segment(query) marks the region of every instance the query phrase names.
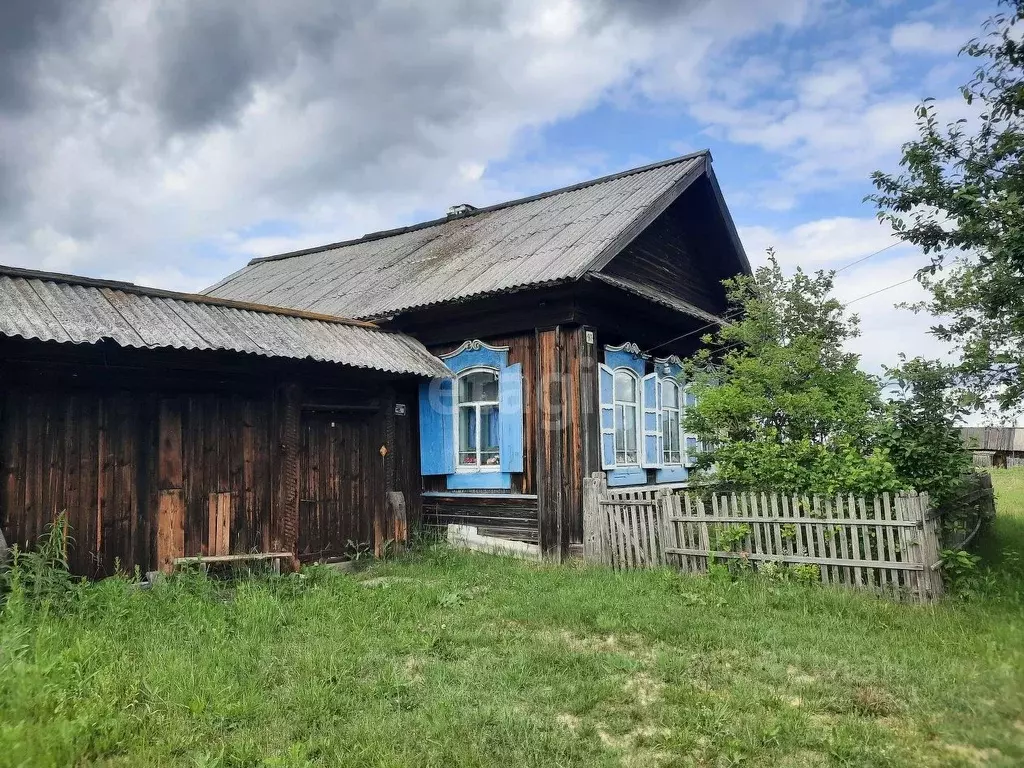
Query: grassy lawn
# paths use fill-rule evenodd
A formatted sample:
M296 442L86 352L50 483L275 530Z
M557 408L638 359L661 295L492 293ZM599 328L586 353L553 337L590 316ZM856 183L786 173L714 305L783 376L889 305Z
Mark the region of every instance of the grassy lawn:
M922 608L817 588L762 581L712 582L665 572L618 574L579 567L538 566L438 549L376 567L355 577L313 570L305 576L243 582L228 588L190 577L142 593L114 580L83 588L70 604L42 615L14 603L0 616L0 765L372 766L819 766L1020 766L1024 762L1024 574L1007 547L1024 553L1024 472L997 472L1000 520L979 547L999 561L978 597ZM384 577L371 588L359 582Z

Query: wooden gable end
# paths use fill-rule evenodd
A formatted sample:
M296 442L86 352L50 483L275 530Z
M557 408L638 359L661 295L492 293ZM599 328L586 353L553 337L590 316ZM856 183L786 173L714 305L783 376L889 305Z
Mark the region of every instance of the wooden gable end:
M601 269L601 273L630 280L671 295L713 314L722 314L726 308L725 292L721 280L749 270L730 235L730 226L714 194L713 181L705 176L691 186L629 244Z

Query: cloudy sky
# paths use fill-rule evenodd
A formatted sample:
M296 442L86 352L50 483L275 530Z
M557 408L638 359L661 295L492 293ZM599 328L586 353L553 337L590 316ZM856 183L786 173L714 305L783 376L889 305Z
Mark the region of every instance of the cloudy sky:
M364 0L348 9L334 0L249 0L245 3L139 0L17 0L0 4L0 263L116 278L181 290L201 290L252 258L439 216L452 203L488 204L708 147L748 252L756 263L770 244L786 266L839 267L893 243L864 198L873 169L895 169L900 144L914 136L914 104L933 95L953 118L961 108L955 91L972 69L955 54L994 9L994 2L890 0L678 0L524 0L513 2ZM925 333L929 320L893 308L894 302L921 296L914 282L854 303L865 332L856 345L870 368L894 360L898 351L936 355L943 350ZM839 274L836 291L847 301L908 278L925 259L900 245Z

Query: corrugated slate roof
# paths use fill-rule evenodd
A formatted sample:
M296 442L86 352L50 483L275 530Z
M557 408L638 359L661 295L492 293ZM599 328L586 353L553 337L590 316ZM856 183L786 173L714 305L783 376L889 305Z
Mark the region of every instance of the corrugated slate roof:
M459 216L369 235L360 239L257 260L209 289L208 294L355 317L382 317L400 311L477 296L579 279L591 269L599 268L707 169L708 153L701 152L540 195L484 208Z
M442 377L450 375L446 367L417 341L405 335L382 330L370 323L245 303L144 288L130 284L0 267L0 335L64 343L90 344L109 339L122 347L236 351L269 357L320 361L399 374Z
M639 282L616 276L599 273L590 273L586 279L594 279L646 299L656 304L660 304L676 311L710 323L721 324L723 319L692 304L665 292Z

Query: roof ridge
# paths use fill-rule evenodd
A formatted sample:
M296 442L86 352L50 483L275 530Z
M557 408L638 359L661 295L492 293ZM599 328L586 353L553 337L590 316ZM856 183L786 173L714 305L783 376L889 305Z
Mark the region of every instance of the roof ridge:
M478 215L504 209L571 192L634 175L680 163L703 156L711 157L710 149L703 149L694 152L642 166L629 169L547 191L475 209L458 216L458 220L468 219ZM282 260L373 241L441 225L453 219L446 216L410 225L371 233L360 237L274 255L253 258L248 262L249 266L266 262Z
M94 288L107 288L149 297L173 299L189 303L201 304L254 312L360 327L376 330L385 331L376 324L368 321L323 314L301 310L220 298L207 295L187 293L143 286L130 282L90 277L9 266L0 264L0 277L4 276L32 280L30 279Z

